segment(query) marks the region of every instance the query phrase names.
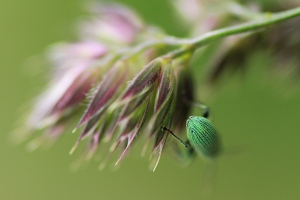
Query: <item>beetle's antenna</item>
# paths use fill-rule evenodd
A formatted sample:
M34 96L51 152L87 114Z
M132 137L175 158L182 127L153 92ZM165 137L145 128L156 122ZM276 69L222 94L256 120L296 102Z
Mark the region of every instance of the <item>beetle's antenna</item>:
M173 136L183 145L187 148L189 148L189 144L185 142L182 140L177 136L170 130L164 126L162 127L162 131L167 131L168 132Z

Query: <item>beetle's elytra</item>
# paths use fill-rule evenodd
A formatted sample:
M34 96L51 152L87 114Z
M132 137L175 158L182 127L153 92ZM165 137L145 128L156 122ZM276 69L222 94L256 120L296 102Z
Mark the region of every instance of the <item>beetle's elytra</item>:
M190 143L195 150L195 151L201 155L206 158L213 158L217 156L219 154L220 150L220 140L218 134L216 130L212 124L207 118L199 116L190 116L186 123L187 136Z

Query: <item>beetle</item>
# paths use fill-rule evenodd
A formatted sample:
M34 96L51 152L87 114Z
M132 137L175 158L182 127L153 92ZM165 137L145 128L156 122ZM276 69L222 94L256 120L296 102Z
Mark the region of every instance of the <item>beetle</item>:
M203 157L206 161L210 161L205 163L204 169L202 173L202 178L200 192L201 197L206 199L211 196L215 188L216 175L218 166L216 156L220 155L221 149L221 143L219 135L215 128L209 119L209 109L206 105L200 104L192 103L193 105L201 108L205 110L202 116L191 116L187 119L186 124L186 128L188 141L184 142L170 130L164 126L162 128L163 131L166 131L172 135L183 145L188 149L188 157L192 157L196 153Z
M189 154L193 154L196 152L207 160L212 159L218 156L220 152L221 148L221 142L218 133L209 119L208 121L209 113L209 109L206 105L198 104L197 105L206 110L202 116L190 116L187 121L186 124L187 136L188 140L186 143L177 136L169 129L164 126L162 128L163 131L166 131L172 135L183 145L187 148L189 148Z

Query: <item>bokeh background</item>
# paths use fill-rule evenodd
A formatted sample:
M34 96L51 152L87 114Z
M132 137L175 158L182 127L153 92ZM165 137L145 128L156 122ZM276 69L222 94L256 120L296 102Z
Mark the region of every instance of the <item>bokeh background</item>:
M124 199L128 200L141 199L201 199L203 184L202 180L204 167L204 163L200 158L194 161L191 166L185 167L179 166L167 148L157 169L154 173L148 169L149 162L147 157L141 158L139 152L142 145L136 145L130 155L124 161L117 171L109 167L100 173L97 169L97 163L93 162L88 166L76 172L72 172L69 167L76 157L68 154L78 135L69 133L64 135L53 147L47 150L40 149L32 153L27 152L24 144L16 146L9 142L9 135L18 125L17 121L24 113L28 104L35 95L39 93L46 81L43 66L39 66L32 57L43 52L48 45L54 42L62 40L71 40L76 37L72 33L77 19L85 14L82 8L83 2L79 0L63 1L58 0L46 1L35 0L27 1L15 0L7 1L1 0L0 5L0 121L1 128L0 139L0 199L6 200L31 199L92 199ZM248 64L251 68L243 78L235 75L214 90L204 101L208 103L213 113L213 121L222 136L224 146L244 146L243 151L233 156L220 158L215 189L210 199L244 199L300 199L300 161L299 157L300 149L300 101L299 82L288 83L270 76L266 73L265 67L270 65L272 58L259 51ZM168 32L180 36L183 32L173 16L172 9L168 1L152 1L124 0L119 1L134 8L147 22L164 27Z

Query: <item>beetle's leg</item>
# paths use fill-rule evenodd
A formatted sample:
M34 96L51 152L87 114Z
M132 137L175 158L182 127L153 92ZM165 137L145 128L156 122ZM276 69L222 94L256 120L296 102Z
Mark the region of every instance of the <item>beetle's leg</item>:
M162 131L166 131L178 140L181 144L187 148L186 150L182 150L177 144L178 143L173 143L172 148L173 146L173 149L176 153L180 159L181 160L185 161L188 160L196 155L195 152L194 148L193 148L188 140L185 142L177 136L169 129L164 126L162 127Z
M204 104L200 103L198 103L185 99L184 100L185 103L190 105L201 109L205 111L204 112L202 116L206 118L208 118L210 113L209 107Z
M204 114L203 112L203 117L208 118L210 113L209 107L205 105L201 105L205 107Z
M177 136L170 130L164 126L162 127L162 131L166 131L176 138L179 142L187 148L191 147L190 146L188 142L185 142L182 140Z

